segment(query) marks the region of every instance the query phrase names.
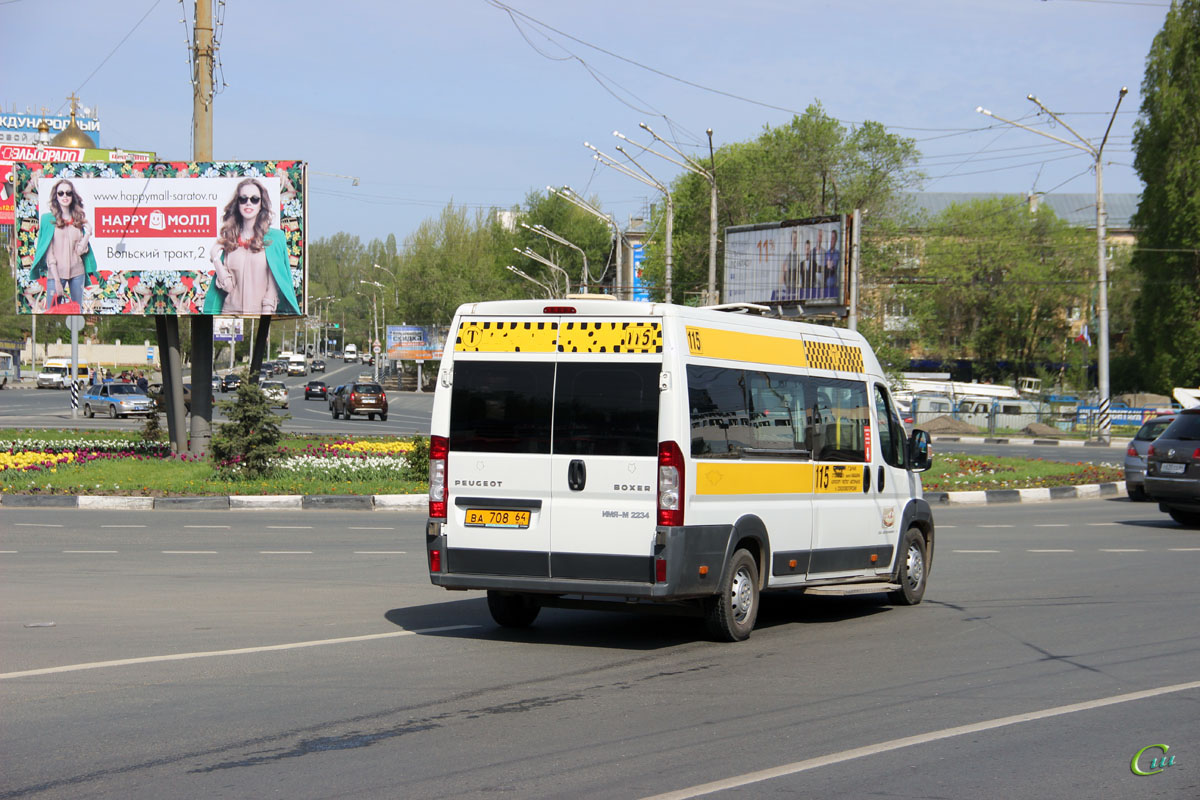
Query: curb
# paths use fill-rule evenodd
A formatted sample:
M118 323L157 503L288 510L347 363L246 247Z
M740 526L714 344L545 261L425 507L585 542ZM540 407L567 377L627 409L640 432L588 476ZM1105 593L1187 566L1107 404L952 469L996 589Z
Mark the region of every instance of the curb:
M1124 481L1072 486L1026 489L1007 489L959 492L925 492L924 497L930 504L953 505L970 505L1047 502L1053 500L1119 496L1125 492L1126 486Z
M983 444L1026 445L1045 446L1073 446L1118 448L1123 449L1128 446L1128 441L1125 437L1119 440L1113 439L1106 445L1096 440L1059 439L995 437L950 435L931 435L931 442Z

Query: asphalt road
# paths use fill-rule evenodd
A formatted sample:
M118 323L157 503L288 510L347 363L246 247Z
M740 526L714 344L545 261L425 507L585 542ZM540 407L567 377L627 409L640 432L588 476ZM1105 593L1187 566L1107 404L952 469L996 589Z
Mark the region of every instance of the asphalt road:
M789 596L768 598L751 640L735 645L706 642L698 621L672 617L547 609L528 632L494 628L480 593L448 593L427 583L421 514L401 512L117 512L0 508L0 798L369 797L690 797L712 788L714 797L1194 798L1200 795L1200 531L1182 529L1149 505L1112 499L937 509L938 545L924 604L894 609L876 597L819 601ZM1176 763L1154 775L1136 776L1129 767L1135 752L1154 743L1168 745Z
M428 434L433 398L432 393L388 391L389 417L387 421L371 421L362 416L348 420L334 420L324 399L304 400L304 385L311 380L323 380L331 389L340 384L354 381L361 372L369 372L374 368L361 364L346 364L338 360L328 360L328 372L299 377L275 376L274 380L282 380L289 390L289 408L275 413L291 415L283 424L285 432L294 433L323 434L339 433L409 435L415 433ZM87 420L80 411L72 418L70 392L60 390L22 389L0 390L0 426L24 428L54 428L69 427L84 430L139 430L145 422L141 417L113 420L102 417ZM213 403L234 398L233 394L216 392ZM219 408L214 408L214 424L224 420Z

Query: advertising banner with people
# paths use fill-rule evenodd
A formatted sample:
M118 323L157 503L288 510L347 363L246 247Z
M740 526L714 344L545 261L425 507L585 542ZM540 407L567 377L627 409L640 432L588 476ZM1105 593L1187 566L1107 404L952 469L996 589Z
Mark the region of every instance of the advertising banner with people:
M847 225L845 216L826 216L821 217L725 228L725 268L723 301L729 303L741 302L791 306L798 305L815 313L832 313L848 304L847 249L843 245Z
M198 315L295 317L305 313L306 265L305 163L298 161L180 162L19 162L14 166L17 240L17 312L25 314Z

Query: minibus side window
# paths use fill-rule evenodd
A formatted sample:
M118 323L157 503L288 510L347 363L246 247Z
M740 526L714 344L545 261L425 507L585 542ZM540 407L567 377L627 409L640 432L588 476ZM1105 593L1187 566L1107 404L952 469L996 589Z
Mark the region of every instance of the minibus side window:
M810 407L807 422L811 429L811 437L816 460L828 461L861 462L866 461L865 442L865 429L870 423L869 409L865 384L852 381L826 378L814 378L814 398Z
M744 373L737 369L688 365L687 370L690 415L691 421L691 452L693 456L713 458L740 458L743 449L754 446L748 417Z
M461 361L455 363L450 415L450 450L460 451L535 454L550 454L550 442L554 364L547 362Z
M660 363L594 364L579 363L559 363L555 386L555 402L553 452L557 454L576 455L657 456L659 397L658 379L662 368Z
M799 376L778 373L756 372L746 372L749 389L748 419L753 437L753 446L758 449L780 451L790 450L807 452L811 450L808 438L809 429L805 422L806 398L806 380Z
M906 439L901 422L885 389L877 383L874 388L875 402L881 455L886 464L903 469L906 465Z

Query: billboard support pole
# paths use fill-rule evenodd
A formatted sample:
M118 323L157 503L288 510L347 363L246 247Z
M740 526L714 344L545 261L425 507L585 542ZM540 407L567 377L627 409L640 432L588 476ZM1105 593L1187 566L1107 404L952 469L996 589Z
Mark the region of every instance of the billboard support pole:
M852 241L850 257L850 279L848 313L847 321L849 330L857 331L858 318L857 309L858 301L860 266L860 239L861 209L855 209L852 216Z
M171 351L167 330L168 318L160 315L155 315L155 326L161 374L161 390L163 394L165 414L168 428L168 436L173 452L182 452L178 445L177 439L179 432L173 410L173 399L177 393L175 389L175 385L171 378L169 368Z
M193 155L197 162L212 160L213 61L213 27L212 0L198 0L195 4L193 106ZM196 315L192 321L192 386L191 453L201 455L208 453L212 432L212 386L213 317L209 315Z
M167 346L161 349L164 356L164 387L168 387L167 402L167 411L169 419L169 430L174 430L173 449L176 453L184 453L188 451L188 430L186 426L186 411L182 387L182 363L179 339L178 317L164 317L163 324Z
M269 351L270 339L270 331L271 315L261 315L260 323L256 328L250 366L250 376L252 381L257 382L264 359L264 354Z

